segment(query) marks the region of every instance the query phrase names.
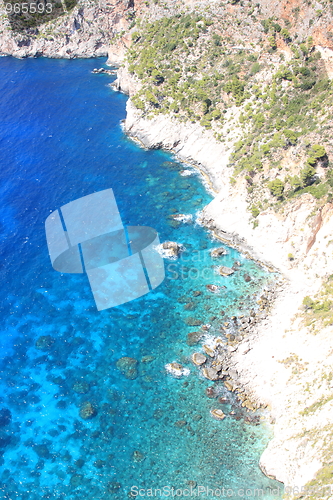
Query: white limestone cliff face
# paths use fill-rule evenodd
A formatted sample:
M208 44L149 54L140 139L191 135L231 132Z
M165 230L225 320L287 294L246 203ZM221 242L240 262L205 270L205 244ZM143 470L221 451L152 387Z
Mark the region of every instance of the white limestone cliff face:
M193 163L208 176L216 193L215 199L204 209L204 221L222 234L231 245L235 245L281 272L286 279L271 313L260 323L255 332L236 350L233 360L243 386L258 400L268 405L274 422L274 436L261 458L260 467L268 475L282 482L288 487L302 487L314 477L323 463L323 442L329 438L329 426L333 424L333 403L328 403L316 414L302 414L303 410L318 400L325 400L332 390L331 382L324 382L333 360L333 342L332 327L327 327L314 336L302 323L301 312L303 298L307 295L313 296L320 289L323 278L333 274L333 261L331 254L333 227L333 204L328 204L316 212L316 201L309 193L290 201L283 212L275 213L272 208L258 215L258 226L254 228L248 206L246 183L240 180L233 187L229 181L232 172L227 166L233 143L238 136L238 131L234 129L227 143L222 144L215 140L211 131L206 131L198 123L181 122L169 116L159 115L146 119L128 100L125 131L147 148L163 148L175 152L179 159ZM121 89L123 75L130 94L135 92L135 83L129 84L130 78L124 67L118 75L118 84ZM292 489L287 497L294 497ZM287 258L292 253L293 260Z
M218 191L228 184L231 171L226 167L231 150L232 141L226 146L214 140L213 132L204 130L198 123L181 122L174 118L164 115L157 115L151 119L143 118L129 99L126 110L127 112L125 123L125 129L127 134L139 140L145 147L155 149L161 148L173 151L179 159L196 164L204 173L208 174L214 190ZM127 73L124 68L123 71L118 73L118 78L121 88L123 88L120 76Z

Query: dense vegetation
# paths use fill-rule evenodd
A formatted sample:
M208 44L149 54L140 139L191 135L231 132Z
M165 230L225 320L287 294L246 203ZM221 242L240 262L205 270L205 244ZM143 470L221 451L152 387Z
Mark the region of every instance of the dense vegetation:
M172 113L181 120L199 121L206 129L211 129L218 140L227 141L235 128L240 132L241 139L235 142L230 164L234 171L232 182L240 175L245 177L248 185L249 203L253 217L257 217L262 209L275 205L280 206L284 201L307 192L319 200L333 198L333 173L329 164L325 144L329 142L330 126L329 118L333 104L332 85L326 74L319 52L315 51L311 37L306 40L293 40L288 29L288 23L282 26L272 19L258 21L252 31L258 39L258 44L252 43L253 49L243 41L234 40L228 35L224 35L223 19L190 14L179 15L144 24L139 22L132 36L134 42L128 54L129 71L139 78L143 88L133 97L133 103L149 117L158 113ZM285 55L277 50L278 41L283 42L289 51L288 61ZM288 150L297 150L291 166L285 160ZM271 65L271 58L279 53L280 64ZM324 167L325 175L318 176L318 167ZM241 26L242 20L235 20Z
M330 276L323 285L321 290L317 296L313 298L306 296L303 301L303 303L306 313L306 323L308 326L313 325L313 330L316 334L317 329L323 327L330 325L333 325L333 312L332 308L333 304L333 276Z

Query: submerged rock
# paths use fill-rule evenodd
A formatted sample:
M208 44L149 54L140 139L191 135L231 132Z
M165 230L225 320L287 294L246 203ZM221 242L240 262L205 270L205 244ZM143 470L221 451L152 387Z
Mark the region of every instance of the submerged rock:
M222 285L223 286L219 286L214 284L208 284L207 286L206 284L206 289L211 292L216 294L221 292L222 290L226 289L226 287Z
M212 249L210 253L211 257L215 258L223 256L228 254L227 250L223 247L219 247L219 248Z
M213 418L217 419L218 420L223 420L226 416L221 409L212 409L210 412Z
M97 411L95 407L89 402L85 402L82 406L79 413L80 417L85 420L88 420L96 416L97 415Z
M187 425L187 421L183 420L178 420L180 421L176 421L174 425L179 428L185 427Z
M98 469L102 469L106 464L106 462L104 460L98 459L92 464Z
M191 317L189 317L184 320L187 325L192 326L200 326L202 323L202 321L198 319Z
M73 391L79 394L85 394L89 391L90 387L89 383L82 381L76 381L73 386Z
M234 388L233 384L229 381L224 381L224 386L225 384L226 389L232 392L236 389Z
M81 458L77 459L74 463L74 465L78 468L82 468L85 463L85 460Z
M189 332L187 336L187 345L192 346L196 345L200 340L202 338L203 334L202 332Z
M188 302L188 303L184 305L184 310L187 310L192 311L196 309L197 305L195 302Z
M244 281L246 282L250 282L251 281L251 277L247 274L244 274Z
M200 366L205 363L207 359L205 355L201 353L197 352L196 352L192 354L192 358L191 358L193 362L196 366Z
M206 388L205 392L207 396L207 397L212 398L216 398L217 396L216 394L213 386L210 386Z
M94 68L92 71L93 74L104 74L113 75L117 74L116 70L114 70L103 68Z
M134 380L133 379L137 378L138 374L137 367L138 361L134 358L128 357L126 356L121 358L116 362L116 366L119 371L128 379Z
M33 446L33 449L40 459L41 458L47 459L51 458L51 454L47 445L45 444L39 444L41 445L37 445Z
M79 474L75 474L71 476L70 483L71 487L75 488L79 486L83 483L84 477L83 475Z
M0 427L4 427L10 424L12 418L10 410L5 408L2 408L0 411Z
M133 453L132 458L134 462L141 462L145 460L145 458L144 454L137 450L136 449Z
M53 337L49 335L45 336L40 336L37 340L35 344L35 347L40 350L47 350L51 348L55 341Z
M107 488L106 488L108 493L115 493L121 488L121 484L119 482L113 481L107 483Z
M151 355L146 355L142 357L141 360L142 363L151 363L155 358L155 356Z

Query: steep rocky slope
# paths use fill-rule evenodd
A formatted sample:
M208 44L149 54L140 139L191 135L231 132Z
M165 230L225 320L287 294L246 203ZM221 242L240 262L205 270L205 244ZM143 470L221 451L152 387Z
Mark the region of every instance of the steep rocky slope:
M332 318L330 312L333 303L330 282L333 271L331 251L333 224L333 207L330 194L331 120L324 112L332 106L329 57L332 53L328 42L325 46L315 45L312 38L308 52L323 54L317 66L319 79L327 82L323 94L317 84L298 86L297 95L304 90L307 102L318 98L311 89L318 90L323 106L315 104L305 110L306 122L289 119L290 128L280 143L274 135L282 129L270 123L269 113L273 105L258 92L255 99L249 95L237 102L237 97L222 91L219 97L208 95L215 109L220 109L221 100L225 111L222 121L204 120L208 113L200 109L187 115L188 105L182 108L182 97L163 91L164 82L155 81L155 90L147 76L143 77L131 65L141 62L132 52L119 71L115 87L130 94L133 98L128 103L125 127L128 134L136 138L146 147L171 149L183 160L193 163L207 176L216 192L216 197L204 211L203 222L224 240L281 272L285 279L277 299L270 311L235 350L233 361L237 376L234 382L241 385L250 399L268 405L274 425L274 438L260 460L265 473L285 483L287 498L330 498L330 492L324 488L331 484L331 441L333 426L331 368L333 351ZM294 51L275 34L276 48L271 51L267 44L270 33L261 33L262 47L256 47L257 60L264 62L255 77L255 83L264 94L272 89L283 99L284 94L292 95L295 77L282 78L278 86L274 76L283 68L292 72ZM269 151L259 154L260 168L243 166L244 158L252 147L245 142L249 137L261 147L269 143ZM264 118L257 131L251 124L252 116L261 112ZM179 108L162 109L167 95L171 101L179 99ZM277 178L284 187L277 195L269 184ZM313 151L320 151L315 145L325 144L323 156L313 159ZM298 109L299 116L304 112L305 102ZM166 75L156 63L157 74ZM151 98L149 91L155 92L157 102ZM311 174L311 181L306 181L305 171ZM178 91L186 78L178 80ZM247 114L245 125L240 116ZM246 106L250 102L255 111ZM299 39L298 48L305 40ZM292 184L297 176L299 183ZM306 55L301 63L306 64Z

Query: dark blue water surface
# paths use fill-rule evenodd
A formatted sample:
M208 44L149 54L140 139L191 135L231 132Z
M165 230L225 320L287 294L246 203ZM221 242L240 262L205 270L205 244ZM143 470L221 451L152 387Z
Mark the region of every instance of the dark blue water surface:
M210 237L206 230L194 223L177 223L170 215L177 213L196 214L212 199L197 174L182 176L185 166L176 162L168 153L141 149L124 135L120 124L125 115L126 96L111 91L109 75L92 75L91 70L105 61L20 60L1 58L0 63L1 253L1 301L0 498L15 499L127 499L133 485L145 489L166 487L164 497L173 488L234 488L228 498L237 498L236 488L263 488L262 498L278 498L269 490L278 484L263 476L257 464L269 437L269 431L264 425L254 426L245 420L248 415L220 383L215 383L217 392L228 397L230 405L207 397L205 389L212 385L190 361L191 354L203 347L187 345L187 334L200 329L201 324L212 324L203 341L210 344L216 336L224 337L221 327L231 314L246 313L255 303L255 298L267 281L267 273L231 248L219 261L229 267L238 259L242 267L230 278L216 275L209 250L220 245ZM167 276L162 285L146 296L121 306L101 312L96 311L86 275L60 274L52 269L45 240L44 223L50 212L77 198L107 188L113 188L124 224L147 225L157 229L161 239L181 242L187 248L179 261L165 260ZM137 360L137 374L128 379L115 364L123 355ZM182 378L172 378L164 366L175 360L188 370ZM80 416L80 410L88 401L97 411L88 421ZM221 408L228 416L222 421L213 420L209 412L211 408ZM212 294L204 286L213 283L228 287L220 294ZM242 498L252 498L255 494L250 490ZM252 277L251 283L243 280L246 273ZM149 498L149 492L142 492L141 498ZM210 492L202 497L215 498Z

